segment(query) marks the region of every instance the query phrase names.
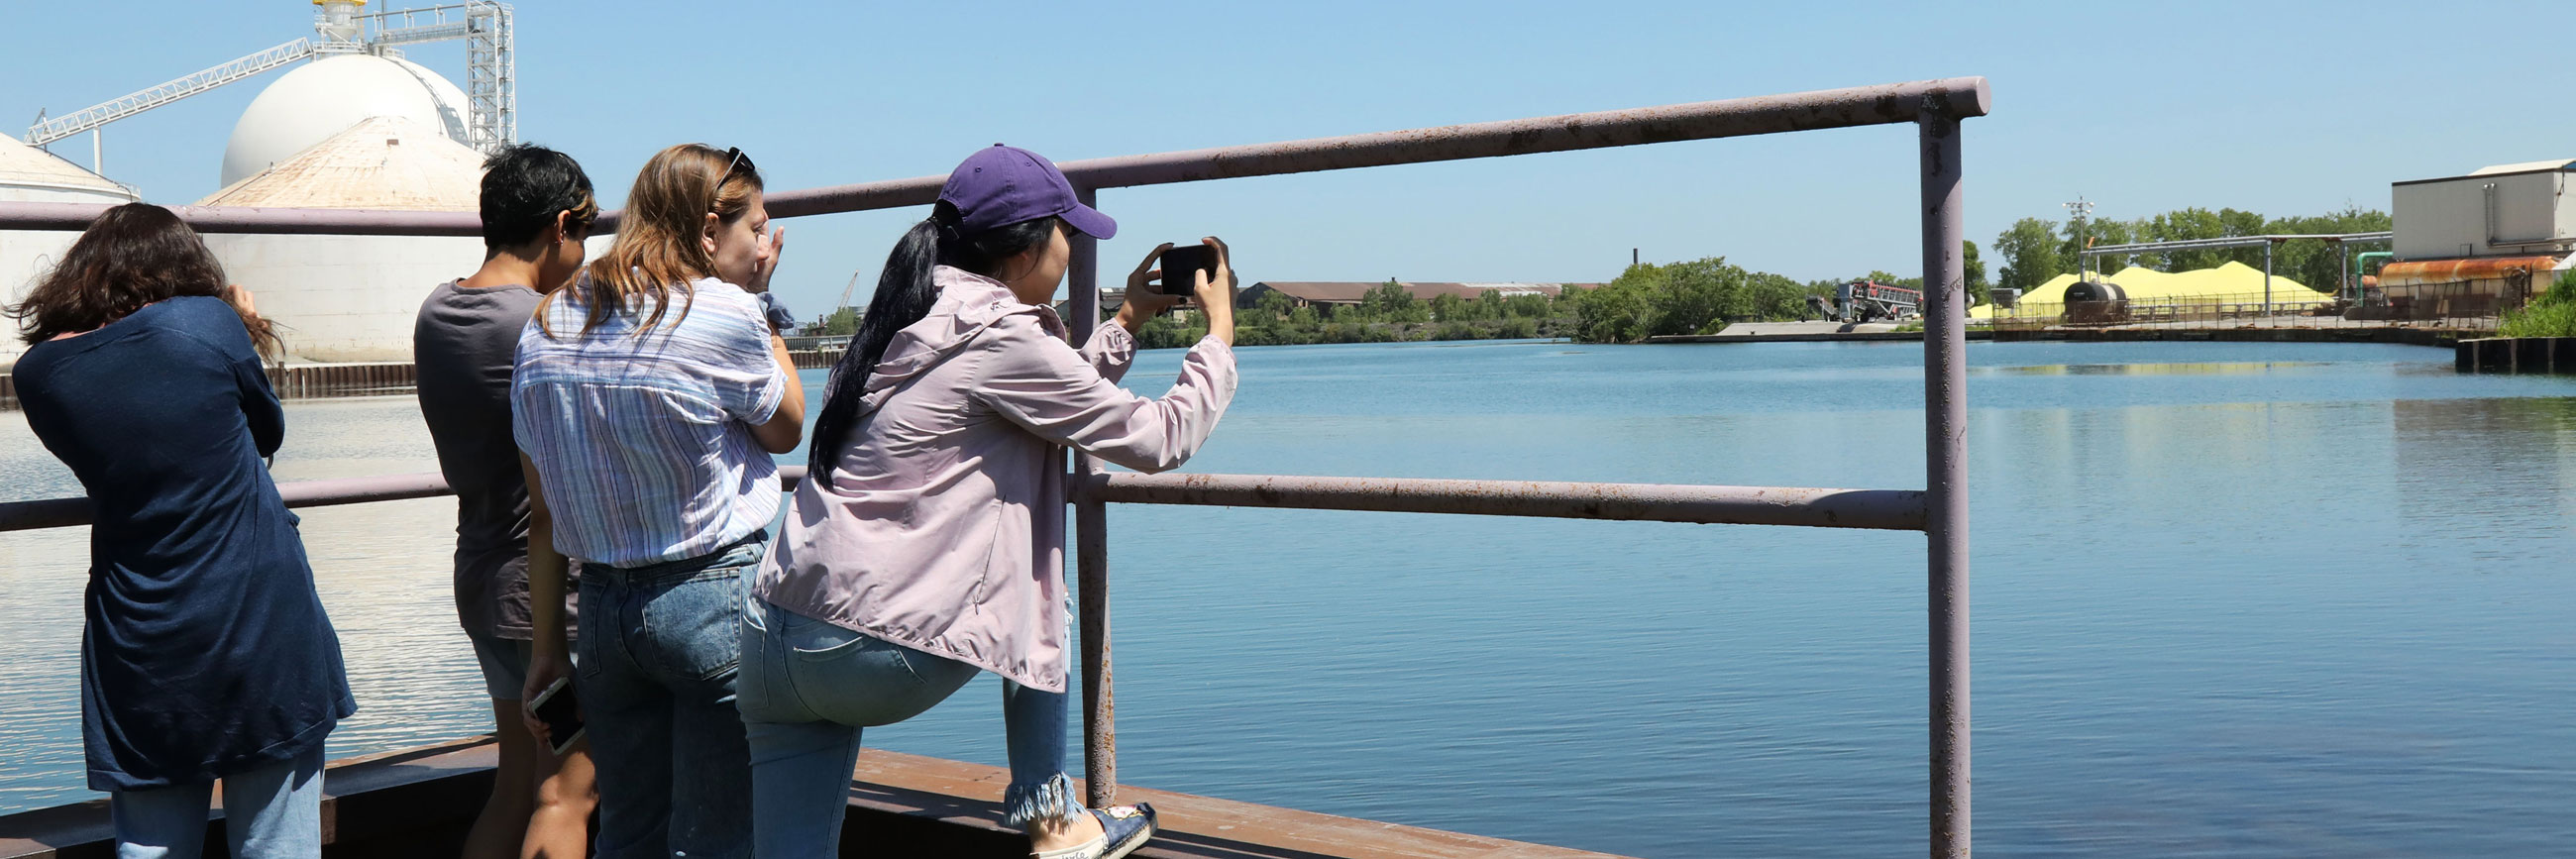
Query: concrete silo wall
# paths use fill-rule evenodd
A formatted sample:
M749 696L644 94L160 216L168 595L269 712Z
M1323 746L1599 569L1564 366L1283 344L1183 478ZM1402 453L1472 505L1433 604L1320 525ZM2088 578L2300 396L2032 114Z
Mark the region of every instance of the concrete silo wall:
M473 273L484 256L480 239L465 237L254 235L209 235L206 242L224 264L228 278L252 291L258 311L281 324L287 353L297 359L330 362L411 361L413 326L420 303L440 283Z
M44 274L77 237L77 233L49 231L0 231L0 304L13 305L21 301L34 280ZM15 320L8 320L8 324L0 326L0 372L12 366L25 347L19 338Z

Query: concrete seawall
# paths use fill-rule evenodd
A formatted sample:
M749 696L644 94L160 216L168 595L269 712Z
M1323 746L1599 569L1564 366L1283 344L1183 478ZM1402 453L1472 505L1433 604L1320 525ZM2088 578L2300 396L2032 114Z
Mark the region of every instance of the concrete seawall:
M2527 337L2523 338L2485 338L2460 340L2455 349L2455 369L2462 373L2540 374L2576 374L2576 337Z

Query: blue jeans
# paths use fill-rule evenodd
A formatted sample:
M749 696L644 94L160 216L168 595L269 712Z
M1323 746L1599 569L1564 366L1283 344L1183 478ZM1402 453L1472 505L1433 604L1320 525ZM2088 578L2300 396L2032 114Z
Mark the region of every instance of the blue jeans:
M739 704L751 747L755 839L761 859L835 857L862 728L900 722L937 705L978 673L975 666L915 650L778 608L756 597L745 598L740 632L742 660ZM1004 798L1006 826L1023 827L1034 820L1063 819L1083 812L1061 767L1066 746L1067 696L1004 681L1004 703L1011 781Z
M751 856L750 764L742 721L734 702L740 638L738 617L748 577L754 573L766 547L766 533L756 533L741 542L701 557L631 568L583 565L579 587L584 627L576 643L578 695L596 768L600 805L596 855L602 859L685 856L700 859Z
M314 859L321 855L320 809L324 749L318 744L296 758L225 776L223 782L228 854L236 859ZM117 859L197 859L206 840L213 783L112 793L110 801Z

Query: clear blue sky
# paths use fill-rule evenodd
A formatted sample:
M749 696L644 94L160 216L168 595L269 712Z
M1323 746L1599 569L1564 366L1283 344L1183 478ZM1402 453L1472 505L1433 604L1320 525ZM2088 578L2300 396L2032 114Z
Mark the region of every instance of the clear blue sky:
M1412 3L1305 0L1277 3L518 3L520 136L576 154L614 205L651 151L689 139L746 148L781 189L942 173L975 147L1005 140L1063 160L1965 75L1991 79L1995 114L1966 124L1968 235L1983 243L2018 216L2063 217L2058 203L2084 193L2105 217L2128 218L2184 206L2235 206L2274 215L2387 205L2390 181L2456 174L2485 164L2576 156L2576 114L2561 104L2570 61L2561 8L2539 3L1975 4L1956 8L1914 3ZM1103 276L1114 277L1156 241L1225 235L1249 280L1605 280L1639 247L1650 262L1713 256L1803 279L1918 268L1913 129L1891 127L1103 192L1123 232L1104 248ZM0 117L75 109L310 32L306 0L11 4L0 31ZM160 202L187 203L214 190L225 137L265 77L110 126L106 172ZM873 275L892 239L919 211L794 219L779 288L799 306L828 305L857 268ZM463 48L455 43L414 47L411 57L462 81ZM56 147L85 164L86 137Z

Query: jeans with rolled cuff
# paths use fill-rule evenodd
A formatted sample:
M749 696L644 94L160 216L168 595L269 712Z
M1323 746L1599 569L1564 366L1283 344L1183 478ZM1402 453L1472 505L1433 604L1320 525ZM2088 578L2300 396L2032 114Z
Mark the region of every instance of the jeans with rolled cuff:
M756 850L763 859L835 856L863 728L901 722L938 704L974 677L980 669L791 612L749 596L742 610L739 704L751 749ZM1068 695L1028 688L1006 680L1003 690L1011 781L1004 796L1005 825L1021 828L1034 821L1067 819L1084 812L1063 769L1067 725Z

